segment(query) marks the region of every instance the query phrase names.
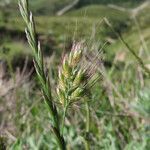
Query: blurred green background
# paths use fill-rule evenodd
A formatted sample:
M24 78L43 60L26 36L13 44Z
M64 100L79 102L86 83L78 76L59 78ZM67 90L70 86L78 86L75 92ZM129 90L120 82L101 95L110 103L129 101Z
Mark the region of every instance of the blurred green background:
M60 62L60 58L63 52L69 51L73 41L84 41L89 45L89 49L100 48L107 42L103 50L105 56L104 63L109 84L104 86L99 83L93 89L93 100L91 106L91 114L93 122L91 126L91 141L92 149L97 150L101 149L110 150L150 150L150 133L149 122L150 108L149 104L150 96L150 83L149 79L144 73L136 60L120 40L116 33L121 34L125 40L130 46L141 58L147 67L150 68L150 2L147 0L29 0L29 5L35 17L38 37L41 42L44 55L46 62L51 70L52 82L55 82L57 71L57 67ZM47 110L41 99L41 96L38 87L38 83L35 74L28 78L26 74L20 74L24 68L27 57L28 59L26 70L27 75L33 66L32 59L32 54L26 40L24 31L25 25L19 12L17 0L0 0L0 70L1 74L0 79L0 126L1 145L5 145L10 149L42 149L57 149L55 141L49 130L49 119ZM72 127L66 126L66 139L69 141L68 146L72 149L84 149L80 137L82 134L84 110L81 105L81 112L75 113L75 110L70 111L70 114L74 115L74 119L68 115L68 122L73 124ZM105 22L106 17L113 27L114 32ZM126 108L125 104L130 107Z

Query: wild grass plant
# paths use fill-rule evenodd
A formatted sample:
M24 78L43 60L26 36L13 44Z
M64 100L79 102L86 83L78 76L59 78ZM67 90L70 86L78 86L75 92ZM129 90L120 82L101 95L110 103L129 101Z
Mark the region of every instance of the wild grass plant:
M86 66L85 62L81 62L83 58L83 51L84 49L81 43L74 44L70 53L71 54L65 55L62 61L62 66L59 70L58 77L57 94L59 102L62 105L63 109L62 121L61 123L61 118L59 114L58 113L58 109L54 99L52 96L50 82L49 78L45 71L45 69L42 52L41 50L40 43L37 38L36 32L35 25L32 14L29 10L28 1L26 0L23 0L19 1L19 6L21 14L27 26L25 31L26 33L27 38L31 48L32 48L34 59L34 64L36 71L38 79L41 85L41 89L43 97L49 109L50 114L51 118L51 124L52 130L55 135L59 148L65 150L66 148L66 142L63 133L64 123L67 111L70 106L74 103L84 98L88 92L87 91L92 87L99 77L95 77L95 71L93 66ZM88 102L86 102L87 112L87 120L86 131L88 135L89 129L89 124L90 122L89 117L89 113ZM88 142L85 138L85 146L87 150L90 149L89 146Z

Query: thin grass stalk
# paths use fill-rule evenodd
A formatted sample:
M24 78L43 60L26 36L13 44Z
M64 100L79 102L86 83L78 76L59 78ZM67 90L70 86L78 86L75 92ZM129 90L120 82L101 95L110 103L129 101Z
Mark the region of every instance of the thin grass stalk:
M120 41L126 46L129 51L136 59L145 72L146 73L147 73L150 78L150 71L145 65L143 61L135 52L128 44L123 38L121 34L116 31L112 26L110 22L109 22L107 18L104 18L105 23L109 26L111 30L115 33L118 38L119 36Z
M85 144L85 150L90 150L89 138L90 126L90 111L88 102L86 102L86 131Z
M88 141L84 139L85 150L90 150L90 147L88 142L86 142Z
M90 111L88 102L86 102L86 132L89 133L90 127Z
M85 150L90 150L89 136L90 128L90 112L88 100L85 104L86 117L85 124L85 136L84 134L83 141Z
M36 33L35 25L33 17L31 12L29 11L28 0L19 0L19 6L21 14L26 24L26 30L25 30L28 42L33 52L34 64L38 79L41 85L41 89L45 103L46 103L49 109L50 115L52 120L52 124L51 124L54 135L55 134L58 145L61 150L65 150L66 149L66 145L63 137L60 132L59 121L58 113L51 94L51 90L50 83L49 79L44 70L43 56L41 50L40 43L38 40Z
M133 18L133 22L134 20L136 27L137 25L138 34L139 34L142 46L146 52L147 55L149 55L149 53L147 45L144 37L141 30L140 25L138 22L137 18L136 17L135 15Z
M67 106L66 106L63 111L62 126L62 130L61 133L63 136L64 132L64 128L65 120L67 112Z

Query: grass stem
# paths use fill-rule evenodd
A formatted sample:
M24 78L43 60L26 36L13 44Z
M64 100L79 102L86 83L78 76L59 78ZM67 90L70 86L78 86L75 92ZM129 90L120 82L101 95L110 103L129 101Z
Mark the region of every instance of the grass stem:
M90 111L88 102L86 102L86 134L84 140L85 150L90 150L89 139L90 123Z
M67 110L67 106L65 106L63 112L62 125L62 133L61 133L63 136L64 132L64 127L66 114Z

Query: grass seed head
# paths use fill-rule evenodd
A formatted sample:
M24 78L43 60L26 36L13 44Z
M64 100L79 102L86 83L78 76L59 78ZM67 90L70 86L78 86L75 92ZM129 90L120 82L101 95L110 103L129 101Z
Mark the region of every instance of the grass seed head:
M72 103L81 99L84 97L88 87L90 87L91 86L87 84L92 84L92 82L88 82L91 80L91 76L88 75L88 68L89 67L85 68L86 64L85 66L81 65L83 60L84 55L83 54L83 45L80 43L78 43L73 45L72 49L69 54L66 54L62 62L61 70L60 68L58 74L58 79L57 92L60 103L65 107ZM93 73L92 77L95 73L93 70L92 75Z

